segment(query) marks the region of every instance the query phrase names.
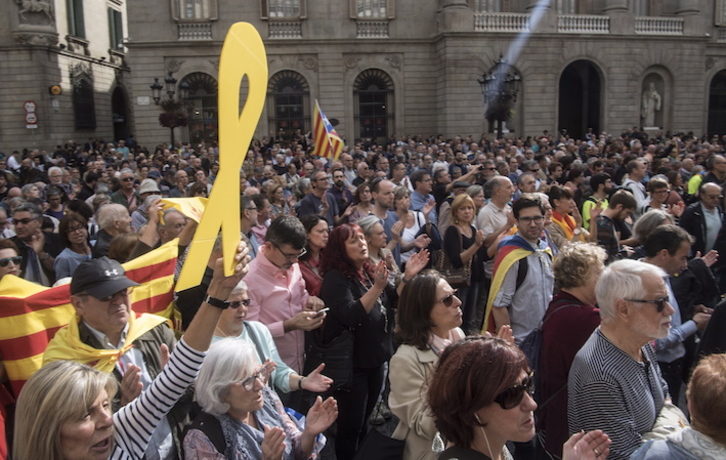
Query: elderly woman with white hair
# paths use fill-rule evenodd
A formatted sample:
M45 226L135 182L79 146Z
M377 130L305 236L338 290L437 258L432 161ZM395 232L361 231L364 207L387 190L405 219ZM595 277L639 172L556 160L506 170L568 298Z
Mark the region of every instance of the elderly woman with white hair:
M214 344L210 349L197 379L195 395L203 411L188 428L183 442L185 458L189 460L293 459L315 458L325 445L325 438L319 435L335 421L338 415L337 402L332 397L324 400L319 395L303 421L292 418L286 413L282 403L274 391L266 384L275 366L269 359L260 365L253 345L240 338L226 338Z
M245 321L250 302L245 281L240 281L232 290L229 297L230 306L223 313L216 327L213 342L217 342L228 337L239 338L254 345L260 363L269 359L277 365L272 371L270 378L272 383L277 390L286 393L296 390L302 389L317 393L322 393L328 390L333 380L321 374L325 365L322 364L307 376L300 376L286 364L282 360L269 330L264 324L257 321Z

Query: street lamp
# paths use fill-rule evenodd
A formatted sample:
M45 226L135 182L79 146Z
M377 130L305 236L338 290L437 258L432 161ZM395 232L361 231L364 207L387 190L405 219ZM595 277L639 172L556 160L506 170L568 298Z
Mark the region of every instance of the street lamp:
M189 92L190 86L187 81L182 81L177 88L177 81L174 77L172 72L168 72L168 75L164 79L164 86L159 82L159 78L154 77L154 81L150 86L152 93L152 97L156 105L161 105L163 111L159 116L159 122L161 126L166 127L170 129L170 144L172 149L174 145L174 128L188 125L188 117L185 108L185 100ZM167 95L167 99L162 99L161 92L165 89ZM179 101L173 98L179 89Z
M485 110L484 116L490 122L497 121L497 137L502 139L502 123L508 120L512 106L516 99L519 89L521 81L521 76L514 70L509 65L500 53L499 58L493 68L482 76L478 81L481 87L484 100Z

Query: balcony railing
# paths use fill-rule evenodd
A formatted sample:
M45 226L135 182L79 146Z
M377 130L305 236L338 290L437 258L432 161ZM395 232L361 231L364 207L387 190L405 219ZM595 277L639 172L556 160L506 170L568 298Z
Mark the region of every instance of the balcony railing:
M293 21L270 21L269 26L269 38L274 39L293 39L302 38L302 22L298 20Z
M199 23L178 23L178 34L179 40L187 40L191 41L202 40L212 40L212 26L211 22L203 22Z
M719 28L717 32L717 41L720 43L726 42L726 29L722 28Z
M388 21L380 21L356 20L357 28L357 38L389 38L389 32Z
M480 32L530 32L530 15L517 13L475 13L475 31Z
M657 17L635 17L635 33L643 35L683 35L684 31L684 22L683 18Z
M609 16L579 15L560 15L558 18L558 32L563 33L603 34L609 34Z

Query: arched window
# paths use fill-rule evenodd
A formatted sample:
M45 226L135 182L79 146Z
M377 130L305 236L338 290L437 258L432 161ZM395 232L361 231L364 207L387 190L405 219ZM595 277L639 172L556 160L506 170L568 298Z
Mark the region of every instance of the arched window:
M354 85L354 112L356 131L356 138L365 138L384 142L394 131L393 123L394 117L393 97L394 93L393 82L388 74L378 69L368 69L360 74L356 79Z
M269 80L267 92L268 116L269 129L274 130L279 138L286 140L292 140L298 130L302 135L311 130L309 108L310 104L309 93L309 87L303 76L294 71L286 70L277 73Z
M180 87L185 81L188 85L188 89L185 102L187 106L189 120L188 125L190 142L195 145L203 141L209 145L209 143L218 139L218 110L217 103L218 87L216 79L205 73L197 72L185 76L180 83Z

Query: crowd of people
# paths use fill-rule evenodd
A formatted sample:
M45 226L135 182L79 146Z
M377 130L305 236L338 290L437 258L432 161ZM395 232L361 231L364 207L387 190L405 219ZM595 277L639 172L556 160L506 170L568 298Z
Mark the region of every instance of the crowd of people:
M299 133L292 140L272 137L252 141L236 184L223 195L239 195L240 242L234 275L224 276L221 234L216 240L199 285L172 293L179 320L173 328L167 317L133 313L130 296L138 284L127 277L122 265L171 242L178 248L176 276L187 261L199 218L168 200L209 198L219 172L217 145L180 143L147 149L133 139L59 144L54 152L18 150L0 158L0 296L15 277L45 287L69 284L74 317L55 333L43 355L43 365L7 403L6 431L12 458L281 459L319 458L334 438L334 457L354 460L378 417L394 415L398 423L391 439L402 441L401 459L685 459L726 457L726 344L721 296L726 292L724 189L726 185L725 139L679 135L650 138L635 128L619 135L599 134L580 140L548 134L524 138L407 136L380 143L356 141L335 159L316 156L309 138ZM691 423L652 440L666 412L681 406Z

